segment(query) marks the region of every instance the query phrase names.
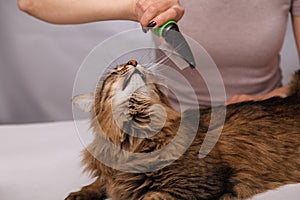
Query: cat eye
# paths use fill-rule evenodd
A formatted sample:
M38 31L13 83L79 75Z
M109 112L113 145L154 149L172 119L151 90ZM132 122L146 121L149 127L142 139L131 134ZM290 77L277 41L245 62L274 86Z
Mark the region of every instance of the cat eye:
M131 60L126 63L127 64L120 65L115 68L111 71L110 75L114 75L123 74L127 72L128 72L129 66L131 66L136 67L137 65L137 61L133 60Z
M116 69L114 70L109 74L113 75L117 75L118 73L118 71Z
M110 74L112 75L116 75L125 70L123 69L126 67L122 66L118 66L112 70Z

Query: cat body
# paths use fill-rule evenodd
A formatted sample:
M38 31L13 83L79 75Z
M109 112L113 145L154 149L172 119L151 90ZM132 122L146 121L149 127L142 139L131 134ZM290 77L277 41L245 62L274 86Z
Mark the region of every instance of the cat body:
M84 152L83 163L88 171L96 178L94 183L83 188L78 192L71 193L65 200L73 200L104 199L108 197L114 200L182 200L245 199L259 193L274 189L287 184L300 183L300 72L295 73L290 89L290 95L285 98L276 97L260 102L246 102L213 108L188 110L183 113L179 113L172 108L160 85L153 81L154 76L134 61L129 62L114 69L99 86L93 98L93 102L91 126L95 134L95 139ZM138 161L133 163L134 172L127 170L121 170L103 163L98 159L96 155L115 155L109 159L130 161L130 157L120 157L109 150L104 141L109 141L121 149L135 154L154 152L166 147L176 136L180 132L180 140L163 153L163 158L170 162L164 166L153 170L145 170ZM217 142L210 152L202 157L199 153L204 141L213 143L217 137ZM176 152L185 144L181 142L193 137L193 133L197 133L184 153L178 156ZM140 162L147 164L155 161L156 156L153 160L144 159ZM165 119L162 126L159 119ZM194 117L200 113L200 118Z

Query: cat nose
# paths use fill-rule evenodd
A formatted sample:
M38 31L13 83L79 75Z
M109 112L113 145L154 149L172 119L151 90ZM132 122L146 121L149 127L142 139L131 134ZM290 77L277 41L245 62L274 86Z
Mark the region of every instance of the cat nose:
M137 62L136 60L129 60L127 63L127 65L131 65L135 67L136 67L138 63Z

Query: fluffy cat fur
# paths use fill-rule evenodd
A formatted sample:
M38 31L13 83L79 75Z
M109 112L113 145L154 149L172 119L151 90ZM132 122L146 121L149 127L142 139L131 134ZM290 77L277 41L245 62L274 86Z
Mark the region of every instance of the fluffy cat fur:
M92 114L91 125L96 138L84 152L83 159L85 170L91 173L95 180L92 184L84 187L80 191L71 193L65 200L102 200L109 197L113 200L217 200L246 199L256 194L277 188L286 184L300 183L300 71L296 72L290 87L290 95L285 98L274 97L270 99L258 102L250 101L227 106L220 106L214 109L215 114L211 116L211 109L200 109L200 119L196 121L194 116L199 110L188 110L182 114L175 111L171 106L160 84L155 83L153 75L134 61L129 61L128 63L113 69L99 85L95 94L90 109ZM177 133L180 121L183 121L184 131L182 141L189 137L196 127L197 134L192 143L184 154L165 167L148 172L144 172L137 165L134 173L115 169L105 165L94 157L100 154L111 154L103 146L103 141L108 140L118 147L130 152L139 153L151 152L161 149L171 141ZM208 134L213 137L219 129L222 132L218 141L210 153L205 158L199 158L199 151L205 136ZM112 98L127 87L131 87L134 82L129 80L135 74L139 81L143 80L146 84L146 88L138 89L129 96L112 102ZM167 118L160 131L152 136L151 133L157 131L155 127L163 117ZM165 153L165 158L170 160L176 156L176 147L170 151ZM220 116L225 113L226 107L226 114L224 127ZM140 137L136 134L150 134L150 137ZM213 128L208 129L211 119L213 124ZM159 105L157 109L149 109L154 105ZM164 113L159 108L164 108ZM120 118L115 121L114 117ZM148 125L152 119L151 126Z

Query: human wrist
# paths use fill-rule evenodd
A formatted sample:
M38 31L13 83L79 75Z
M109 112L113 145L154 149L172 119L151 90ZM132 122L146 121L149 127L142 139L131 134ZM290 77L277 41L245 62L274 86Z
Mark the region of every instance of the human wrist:
M115 13L113 18L119 20L125 20L138 21L138 18L136 12L136 6L137 0L119 0L120 3L119 4L118 3L119 7L115 9Z
M128 2L128 16L129 20L136 21L138 21L138 17L136 11L136 7L138 0L127 0Z

